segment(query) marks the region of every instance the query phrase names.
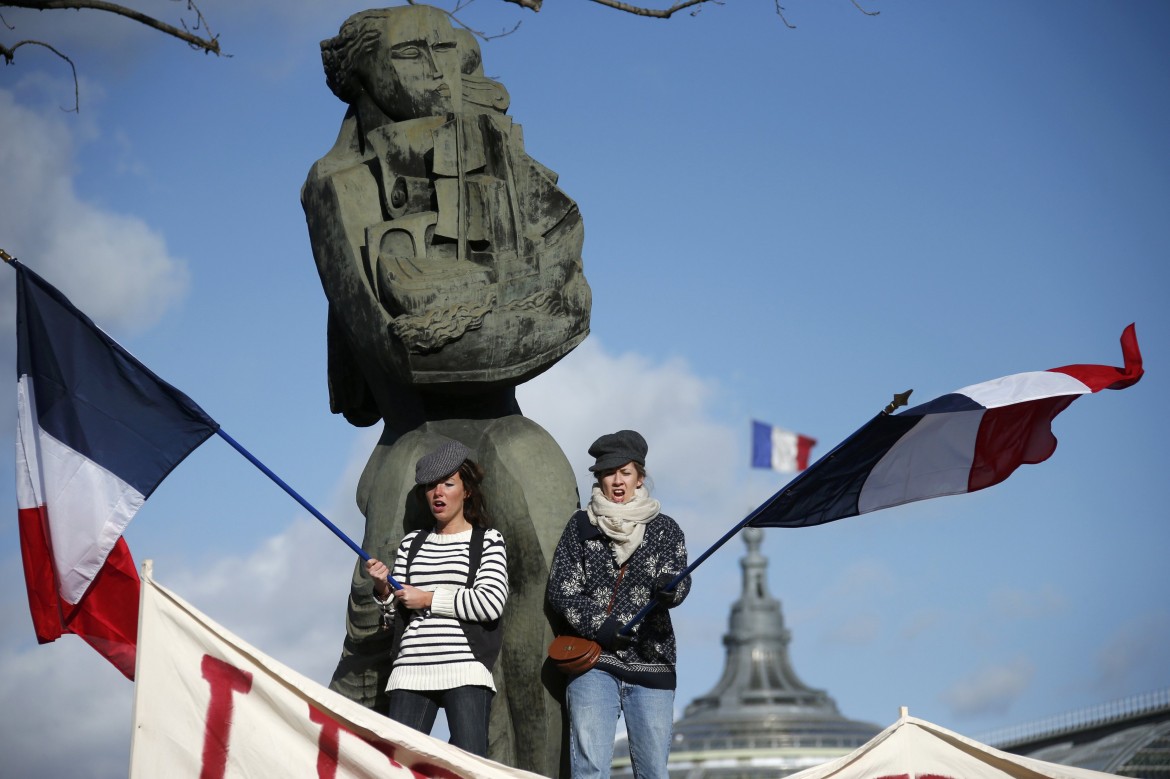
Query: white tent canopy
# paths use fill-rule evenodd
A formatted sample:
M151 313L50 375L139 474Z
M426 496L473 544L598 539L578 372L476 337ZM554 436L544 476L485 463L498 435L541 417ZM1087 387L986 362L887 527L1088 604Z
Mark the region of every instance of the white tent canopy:
M868 742L851 753L837 759L791 775L787 779L1104 779L1116 775L1028 758L1001 751L923 720L909 716L904 708L899 719Z

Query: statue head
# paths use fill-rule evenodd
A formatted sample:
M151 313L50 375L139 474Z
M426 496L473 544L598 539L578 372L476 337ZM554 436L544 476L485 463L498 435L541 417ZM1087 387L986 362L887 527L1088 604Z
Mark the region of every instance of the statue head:
M389 119L399 121L460 112L463 89L462 77L481 74L481 53L473 36L466 30L453 28L446 12L427 6L401 6L360 12L346 19L337 36L321 42L322 58L328 86L343 101L355 106L365 97Z

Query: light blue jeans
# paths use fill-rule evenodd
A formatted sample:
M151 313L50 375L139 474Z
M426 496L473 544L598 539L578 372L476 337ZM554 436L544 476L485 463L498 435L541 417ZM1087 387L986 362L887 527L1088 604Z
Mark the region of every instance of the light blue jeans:
M667 767L672 734L674 691L648 688L625 682L603 670L595 668L569 681L567 692L570 726L570 756L572 779L609 779L618 717L624 714L633 772L636 779L668 779Z

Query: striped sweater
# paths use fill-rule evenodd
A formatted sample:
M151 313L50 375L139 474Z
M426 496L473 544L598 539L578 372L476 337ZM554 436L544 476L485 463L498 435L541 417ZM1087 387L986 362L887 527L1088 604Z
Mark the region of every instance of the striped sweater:
M430 608L409 614L386 689L437 690L469 685L483 686L495 690L491 671L475 658L459 621L488 622L501 618L508 595L507 561L504 539L498 531L489 529L485 533L482 557L472 588L467 587L470 541L473 533L470 529L462 533L446 535L430 533L407 570L407 554L418 531L407 534L399 545L392 574L395 579L435 594Z

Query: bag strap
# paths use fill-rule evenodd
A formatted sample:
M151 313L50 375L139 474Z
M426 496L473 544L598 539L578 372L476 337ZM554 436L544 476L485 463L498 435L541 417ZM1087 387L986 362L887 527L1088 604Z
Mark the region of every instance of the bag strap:
M469 551L468 574L466 588L473 588L475 578L482 558L485 536L485 529L478 525L473 525Z

